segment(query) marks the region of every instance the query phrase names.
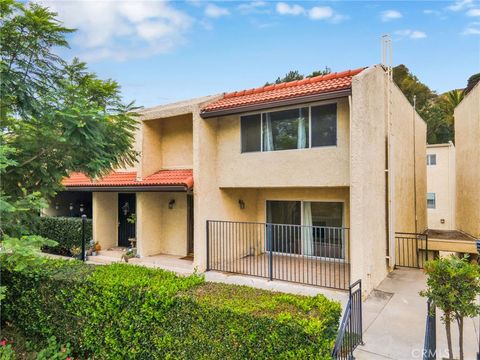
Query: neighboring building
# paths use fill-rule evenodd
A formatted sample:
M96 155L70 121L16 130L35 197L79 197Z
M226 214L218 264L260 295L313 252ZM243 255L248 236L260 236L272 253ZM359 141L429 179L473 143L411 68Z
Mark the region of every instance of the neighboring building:
M456 202L456 228L476 238L480 238L480 82L469 92L465 96L461 103L457 106L454 113L455 123L456 168L457 179Z
M135 169L116 172L98 181L91 181L78 173L63 181L68 191L86 191L92 193L94 237L104 248L126 245L129 237L136 237L139 256L146 257L160 253L182 257L193 254L192 265L202 271L208 268L345 289L351 280L362 279L366 293L382 281L396 261L395 231L422 232L427 229L425 148L426 144L426 125L401 92L390 80L385 69L378 65L372 67L161 106L143 111L137 143L142 155ZM134 224L127 221L133 212L136 219Z
M455 230L455 201L456 197L455 172L455 148L454 143L450 142L446 144L437 144L427 145L427 157L426 161L427 167L427 199L428 229L449 230Z

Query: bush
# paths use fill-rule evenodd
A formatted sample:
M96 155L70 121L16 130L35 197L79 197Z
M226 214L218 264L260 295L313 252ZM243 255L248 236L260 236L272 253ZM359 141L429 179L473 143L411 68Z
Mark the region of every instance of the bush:
M38 219L36 234L55 241L59 244L53 248L49 247L43 250L55 254L70 256L72 255L70 251L74 246L81 247L82 241L82 218L64 217L49 217L45 216ZM92 238L92 219L86 219L85 235L87 246Z
M92 357L103 359L238 359L309 358L328 359L334 342L341 312L339 303L328 300L323 296L307 297L288 295L244 287L203 282L203 278L199 276L179 277L170 272L123 264L94 267L75 261L48 260L43 266L16 272L1 268L2 281L6 282L8 291L1 320L12 323L33 341L46 343L49 337L55 336L60 343L70 343L74 354L83 358Z

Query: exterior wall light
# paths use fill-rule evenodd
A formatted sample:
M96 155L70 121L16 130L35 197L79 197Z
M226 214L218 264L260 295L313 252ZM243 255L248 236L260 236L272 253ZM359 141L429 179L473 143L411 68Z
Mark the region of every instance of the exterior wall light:
M80 209L79 209L82 214L84 211L84 205L82 202L80 205Z
M240 209L243 209L241 210L245 209L245 202L241 199L238 201Z
M69 210L72 211L73 211L73 207L74 209L73 204L74 203L70 203L69 206Z
M171 199L168 204L168 208L171 209L173 209L175 205L176 202L175 199Z
M58 202L55 204L55 209L58 210L59 210L60 206Z

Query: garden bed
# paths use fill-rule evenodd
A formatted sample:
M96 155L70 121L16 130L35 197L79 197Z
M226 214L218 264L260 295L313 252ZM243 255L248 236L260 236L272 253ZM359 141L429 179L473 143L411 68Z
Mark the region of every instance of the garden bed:
M2 267L1 272L2 285L7 285L7 297L2 304L2 322L21 330L24 337L43 346L54 335L61 344L69 343L77 358L134 359L176 358L181 359L309 358L328 359L334 342L341 313L340 305L320 295L309 297L277 293L246 287L221 284L205 283L200 276L179 277L171 272L123 264L117 264L95 267L77 261L47 260L43 265L16 272Z

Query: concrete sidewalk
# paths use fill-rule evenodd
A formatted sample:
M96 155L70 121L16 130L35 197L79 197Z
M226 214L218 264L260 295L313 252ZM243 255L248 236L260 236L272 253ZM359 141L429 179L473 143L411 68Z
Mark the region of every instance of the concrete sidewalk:
M393 359L397 360L412 359L421 359L422 355L427 312L426 299L420 296L419 292L426 288L425 276L421 270L411 269L398 269L391 273L367 299L363 305L363 313L364 345L357 348L354 354L357 359ZM478 346L478 318L474 319L466 319L464 323L464 343L465 359L475 359ZM437 349L438 359L448 356L444 326L440 318L440 311L437 311ZM452 336L454 348L454 356L458 359L458 334L456 321L452 326Z

